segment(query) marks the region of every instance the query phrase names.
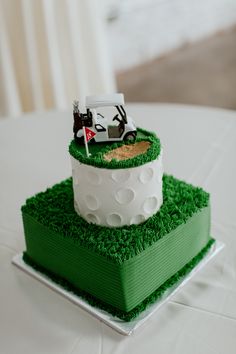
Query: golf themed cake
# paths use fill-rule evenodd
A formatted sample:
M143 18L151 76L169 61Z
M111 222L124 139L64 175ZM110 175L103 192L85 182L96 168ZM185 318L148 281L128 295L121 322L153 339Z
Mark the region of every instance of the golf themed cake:
M45 275L53 282L81 298L95 308L104 310L113 316L127 322L132 320L149 306L157 301L163 293L181 278L189 273L205 256L215 241L210 237L210 203L209 194L202 189L163 173L163 151L160 140L155 133L136 127L132 118L127 115L122 94L90 96L86 98L86 113L80 113L79 102L74 102L74 121L73 132L74 136L69 146L72 169L72 178L65 180L26 200L22 210L26 247L23 257L24 262L35 270ZM101 113L102 107L113 107L114 116L105 116Z

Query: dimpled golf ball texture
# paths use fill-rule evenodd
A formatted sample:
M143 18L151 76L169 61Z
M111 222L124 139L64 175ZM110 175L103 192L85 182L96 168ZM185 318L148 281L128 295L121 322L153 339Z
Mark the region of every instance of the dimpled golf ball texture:
M163 174L162 159L162 154L160 154L157 159L146 164L134 168L118 169L109 169L99 168L81 163L72 157L72 169L75 211L88 222L110 227L118 227L126 225L138 224L143 222L158 211L162 204L162 178Z

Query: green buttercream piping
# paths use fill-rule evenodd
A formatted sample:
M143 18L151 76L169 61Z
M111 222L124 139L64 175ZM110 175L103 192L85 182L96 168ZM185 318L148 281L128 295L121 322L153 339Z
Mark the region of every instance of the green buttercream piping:
M74 286L66 280L59 276L51 272L38 264L28 256L27 252L24 252L23 258L25 262L36 270L41 272L50 278L51 280L60 285L67 290L81 297L85 300L91 305L99 308L106 311L119 318L127 322L132 320L136 317L149 306L162 297L166 291L176 283L177 283L193 269L205 256L215 241L214 239L210 239L205 247L188 263L177 272L143 301L131 311L127 312L118 309L98 299L84 291Z
M120 264L129 259L139 254L167 234L179 226L186 223L189 218L196 213L209 205L209 194L199 188L178 180L171 176L164 175L163 180L163 204L159 212L140 225L124 226L120 228L110 228L89 224L74 212L74 205L72 183L71 177L68 179L27 200L22 209L23 214L29 215L46 227L69 238L75 243L87 248L105 257L115 263Z
M134 144L131 142L127 142L105 143L89 144L89 151L91 154L90 158L87 157L84 145L77 145L73 139L69 146L69 151L72 156L76 159L83 163L88 165L92 165L100 168L115 169L133 168L144 164L154 160L159 156L161 148L160 140L155 133L147 131L138 127L136 142L147 141L151 143L150 147L148 149L145 153L126 160L119 160L113 159L109 162L103 159L103 155L112 150L125 144Z
M27 214L23 213L24 228L27 250L27 254L37 263L43 266L52 272L66 279L75 286L86 291L105 302L122 310L130 311L199 253L209 240L210 212L210 207L206 207L188 219L186 223L179 226L144 250L138 254L120 264L112 262L100 254L80 245L79 243L74 243L73 239L62 234L57 233L50 228L43 225Z

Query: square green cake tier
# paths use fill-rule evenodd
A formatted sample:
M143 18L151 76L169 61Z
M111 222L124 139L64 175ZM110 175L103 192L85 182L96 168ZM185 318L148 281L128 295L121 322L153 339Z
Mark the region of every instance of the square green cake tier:
M25 262L44 273L70 290L85 298L94 305L105 309L121 318L129 320L142 310L149 303L155 300L165 288L172 285L181 275L185 274L200 260L211 245L213 241L210 237L210 213L209 194L199 188L165 175L163 179L163 205L158 213L143 223L138 225L125 226L118 228L110 228L89 224L74 212L72 182L70 178L27 200L22 210L26 244L24 255Z

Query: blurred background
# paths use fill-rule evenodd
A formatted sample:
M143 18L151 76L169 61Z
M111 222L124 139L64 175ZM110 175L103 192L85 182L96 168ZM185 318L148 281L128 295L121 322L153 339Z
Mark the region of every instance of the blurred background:
M65 110L71 107L72 102L76 97L83 104L85 95L99 93L124 92L126 101L141 102L164 102L212 106L232 109L236 109L236 0L50 0L0 0L0 117L19 117L25 112L52 110Z

